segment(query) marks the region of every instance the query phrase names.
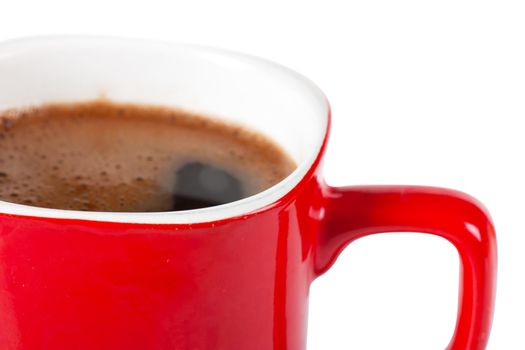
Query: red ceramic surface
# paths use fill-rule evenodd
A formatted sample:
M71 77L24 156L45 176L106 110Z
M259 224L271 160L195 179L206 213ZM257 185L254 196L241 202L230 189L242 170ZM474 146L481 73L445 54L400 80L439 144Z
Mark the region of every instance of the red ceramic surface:
M130 224L0 215L0 350L45 350L97 349L102 350L247 349L256 350L281 349L296 350L305 349L309 284L331 265L346 244L366 235L390 231L417 231L442 236L455 245L461 256L462 268L461 299L457 329L449 350L480 350L485 348L489 332L494 302L496 247L493 227L488 216L479 204L464 194L442 189L418 187L365 187L331 188L324 184L319 174L320 156L306 178L283 199L255 213L220 221L180 225Z

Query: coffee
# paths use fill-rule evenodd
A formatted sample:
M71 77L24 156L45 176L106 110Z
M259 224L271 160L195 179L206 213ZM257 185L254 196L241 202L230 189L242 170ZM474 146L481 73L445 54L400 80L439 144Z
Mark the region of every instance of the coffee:
M291 173L297 167L280 147L262 135L244 128L181 110L130 104L119 104L106 101L85 103L52 104L24 110L12 110L0 114L0 200L16 203L52 208L78 210L133 212L153 212L194 209L227 203L255 194L272 186Z

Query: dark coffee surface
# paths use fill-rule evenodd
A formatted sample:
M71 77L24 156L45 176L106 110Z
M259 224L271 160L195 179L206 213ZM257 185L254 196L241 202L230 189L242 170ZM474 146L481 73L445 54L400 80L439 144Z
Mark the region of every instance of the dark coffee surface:
M147 106L98 101L85 103L44 105L36 108L0 112L0 200L23 204L60 209L131 212L184 210L212 206L237 200L257 193L274 185L292 172L297 166L276 144L260 134L210 118L178 110Z

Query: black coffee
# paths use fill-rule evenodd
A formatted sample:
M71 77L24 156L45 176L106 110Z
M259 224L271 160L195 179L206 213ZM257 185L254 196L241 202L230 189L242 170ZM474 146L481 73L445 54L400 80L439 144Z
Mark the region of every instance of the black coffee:
M0 113L0 200L43 207L77 210L135 212L151 212L196 209L235 201L267 189L291 173L297 166L277 145L260 134L213 119L178 110L155 107L98 101L87 103L45 105L41 107Z

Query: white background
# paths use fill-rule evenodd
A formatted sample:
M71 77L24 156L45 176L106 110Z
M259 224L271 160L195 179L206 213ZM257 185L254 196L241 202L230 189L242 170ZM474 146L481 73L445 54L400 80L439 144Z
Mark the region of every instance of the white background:
M29 35L54 34L108 34L207 44L243 51L278 61L307 75L325 91L333 107L333 130L326 161L326 178L331 185L368 184L419 184L452 187L471 193L486 204L491 211L498 231L500 262L497 308L489 350L525 350L525 225L522 220L525 213L525 130L521 123L525 117L525 12L522 1L406 0L297 1L269 0L262 1L204 0L181 1L41 0L0 0L0 40ZM442 239L415 234L398 233L367 238L352 244L340 257L335 267L312 285L309 324L309 350L366 349L444 350L453 331L457 306L458 260L454 249Z

